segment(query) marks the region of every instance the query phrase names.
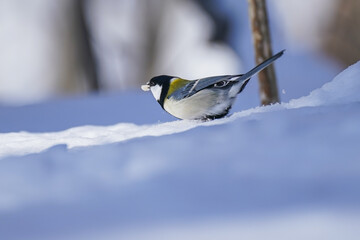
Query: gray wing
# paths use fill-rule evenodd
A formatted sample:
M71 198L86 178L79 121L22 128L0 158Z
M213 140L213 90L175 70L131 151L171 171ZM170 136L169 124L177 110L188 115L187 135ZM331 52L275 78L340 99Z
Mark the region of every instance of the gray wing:
M226 75L210 77L200 79L193 81L171 94L168 98L172 97L178 100L189 97L193 95L203 89L222 81L232 81L236 82L241 81L245 81L251 78L255 74L259 72L268 66L272 63L277 59L282 56L285 50L283 50L278 53L264 61L246 73L242 75L243 74L235 75Z
M175 91L170 95L169 94L168 98L173 98L177 100L180 100L191 96L203 89L204 89L217 83L223 81L227 81L231 80L233 81L237 81L237 78L241 76L242 75L223 75L221 76L216 76L204 78L192 81L188 84L181 88Z

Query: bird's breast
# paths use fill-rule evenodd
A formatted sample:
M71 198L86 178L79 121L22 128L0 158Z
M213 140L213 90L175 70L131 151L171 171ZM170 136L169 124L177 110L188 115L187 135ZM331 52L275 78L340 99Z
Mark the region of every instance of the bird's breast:
M205 89L197 93L192 96L178 101L171 98L167 99L164 103L164 109L171 114L176 117L182 119L201 119L207 116L212 116L221 114L232 105L231 101L224 99L219 99L219 95L213 91Z

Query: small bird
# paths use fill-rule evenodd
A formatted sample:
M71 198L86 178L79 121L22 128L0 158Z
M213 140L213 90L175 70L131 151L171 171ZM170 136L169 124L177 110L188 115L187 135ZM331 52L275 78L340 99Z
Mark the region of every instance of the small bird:
M243 90L252 76L268 66L277 59L282 56L285 50L283 50L271 57L244 74L215 76L197 79L198 80L188 80L173 76L163 75L154 77L144 85L141 86L142 90L147 91L151 90L154 97L164 110L179 119L202 120L206 121L221 118L227 115L238 94Z

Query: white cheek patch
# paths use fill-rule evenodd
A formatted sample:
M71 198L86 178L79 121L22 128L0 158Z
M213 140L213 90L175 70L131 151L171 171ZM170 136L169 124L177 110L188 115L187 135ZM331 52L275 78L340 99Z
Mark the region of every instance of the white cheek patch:
M158 102L160 99L161 94L162 86L156 85L151 87L151 91L154 97Z

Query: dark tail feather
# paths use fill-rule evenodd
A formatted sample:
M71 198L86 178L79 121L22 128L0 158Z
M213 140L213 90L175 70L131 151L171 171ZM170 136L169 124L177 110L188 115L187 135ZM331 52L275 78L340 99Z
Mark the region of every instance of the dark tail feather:
M268 66L280 57L282 56L285 50L285 49L281 51L273 56L269 58L252 69L246 73L241 76L238 80L241 81L250 79L251 77L262 70ZM242 88L240 91L244 88L242 86Z

